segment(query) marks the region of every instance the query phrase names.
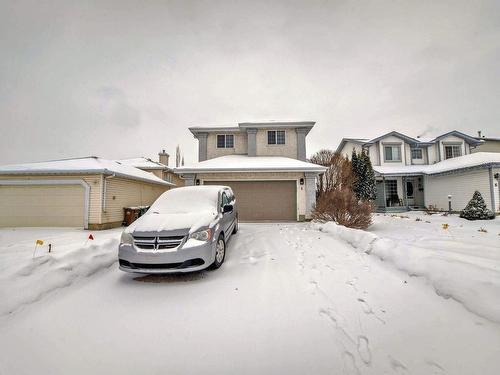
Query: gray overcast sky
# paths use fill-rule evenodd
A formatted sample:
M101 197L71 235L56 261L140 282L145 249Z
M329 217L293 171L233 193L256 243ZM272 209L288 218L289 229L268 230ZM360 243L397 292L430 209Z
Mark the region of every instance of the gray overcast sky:
M197 144L186 128L195 125L230 124L251 119L291 119L314 120L318 123L308 137L308 155L320 148L334 148L343 136L371 137L390 130L399 130L410 135L431 135L454 129L474 134L481 129L488 136L500 136L500 1L310 1L102 1L0 1L0 164L94 155L110 158L145 156L156 157L159 150L164 147L172 156L179 143L188 162L197 158Z

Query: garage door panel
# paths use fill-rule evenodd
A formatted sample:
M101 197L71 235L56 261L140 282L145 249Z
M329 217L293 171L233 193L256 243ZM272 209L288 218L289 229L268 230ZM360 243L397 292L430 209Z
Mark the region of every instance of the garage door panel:
M33 185L7 186L0 186L0 207L2 207L2 212L0 215L0 227L31 226L58 226L81 227L84 225L84 188L78 185Z
M241 221L297 221L297 212L296 205L297 201L296 184L296 180L290 181L291 180L281 181L274 180L272 181L205 181L204 184L217 185L225 185L231 187L236 197L238 207L239 217Z

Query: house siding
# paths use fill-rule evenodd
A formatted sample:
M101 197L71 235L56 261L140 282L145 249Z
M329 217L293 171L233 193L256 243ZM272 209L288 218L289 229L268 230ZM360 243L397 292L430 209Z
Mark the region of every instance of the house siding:
M247 154L248 145L247 144L247 132L225 132L221 131L219 132L212 132L208 133L207 140L207 159L211 159L222 156L236 154ZM217 148L217 135L224 134L234 135L234 148Z
M351 160L352 155L352 151L354 150L358 153L360 153L362 149L362 147L360 144L347 141L349 142L346 142L341 152L342 155L350 160ZM370 150L371 152L371 147ZM370 157L371 159L371 154Z
M452 195L452 211L458 211L463 210L477 189L480 192L488 208L492 210L491 201L489 175L488 169L480 169L482 170L468 172L457 174L450 174L439 176L425 176L425 203L426 207L432 206L439 210L448 211L448 195ZM498 212L498 204L495 203L495 208ZM498 188L495 196L498 197ZM496 197L495 202L499 202Z
M0 179L29 180L60 180L71 179L84 180L90 187L89 212L89 227L99 228L103 225L113 223L118 226L123 220L123 207L142 205L150 205L160 195L170 187L165 185L151 184L134 180L114 177L107 179L106 212L102 212L102 187L103 175L63 175L54 174L50 175L37 176L17 175L1 175Z
M168 186L144 183L132 180L120 178L110 178L107 180L106 195L106 203L105 212L102 213L102 219L101 223L122 223L124 216L123 208L126 207L144 205L150 205L164 192L169 189Z
M279 156L292 158L297 160L297 134L295 129L278 129L269 128L265 129L258 129L256 136L256 156ZM268 136L266 132L270 130L285 130L285 145L268 145Z

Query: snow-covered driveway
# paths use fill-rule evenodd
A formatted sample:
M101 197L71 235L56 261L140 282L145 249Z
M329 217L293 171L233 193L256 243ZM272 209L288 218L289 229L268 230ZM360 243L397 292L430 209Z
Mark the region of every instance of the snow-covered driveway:
M470 312L454 300L441 297L421 278L410 277L374 256L354 251L350 245L314 228L313 224L245 224L229 243L226 262L219 271L177 276L139 276L121 273L115 264L47 295L42 299L0 318L0 374L138 374L344 374L496 374L500 365L500 326Z

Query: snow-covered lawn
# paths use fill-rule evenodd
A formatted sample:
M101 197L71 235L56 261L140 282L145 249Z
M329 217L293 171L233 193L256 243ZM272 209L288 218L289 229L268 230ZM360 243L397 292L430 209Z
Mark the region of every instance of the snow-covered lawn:
M382 261L372 245L393 241L393 248L411 246L413 253L425 234L433 240L421 250L432 255L443 251L447 257L458 258L466 265L489 267L498 273L498 254L493 249L498 243L497 222L481 223L489 232L475 232L477 223L463 224L461 231L454 227L457 218L446 218L450 226L440 243L442 218L422 216L423 221L378 216L370 234L334 229L330 225L306 224L244 224L229 243L226 263L218 271L176 276L140 276L121 273L113 261L120 230L96 232L95 243L84 245L88 232L65 230L49 232L55 252L31 261L34 240L45 234L30 230L0 230L0 293L0 374L106 374L115 373L200 374L379 374L394 373L417 374L496 374L500 365L500 325L467 309L455 299L439 296L428 277L410 277L392 253ZM476 235L479 239L477 257L471 255ZM53 282L51 272L56 273L64 282Z
M425 277L438 293L444 297L451 297L464 304L466 308L475 313L500 324L500 217L493 220L469 221L460 218L456 215L444 215L440 214L428 215L423 212L411 212L398 215L380 214L375 216L374 225L368 230L377 236L374 242L363 248L368 252L393 263L400 269L412 275Z

